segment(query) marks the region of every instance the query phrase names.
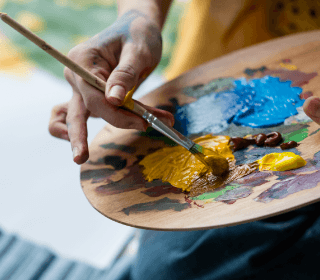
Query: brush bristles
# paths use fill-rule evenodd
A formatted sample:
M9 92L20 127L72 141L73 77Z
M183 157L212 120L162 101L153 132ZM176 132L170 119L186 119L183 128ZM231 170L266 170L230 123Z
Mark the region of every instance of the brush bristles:
M203 153L204 149L201 145L195 144L194 144L189 151L193 154Z

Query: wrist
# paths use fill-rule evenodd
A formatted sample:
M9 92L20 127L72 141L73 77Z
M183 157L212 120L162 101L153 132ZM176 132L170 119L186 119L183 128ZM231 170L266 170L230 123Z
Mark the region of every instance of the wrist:
M161 31L164 24L167 13L172 0L145 0L141 1L137 0L118 0L118 19L128 13L136 13L136 14L140 13L140 15L144 17L155 25Z

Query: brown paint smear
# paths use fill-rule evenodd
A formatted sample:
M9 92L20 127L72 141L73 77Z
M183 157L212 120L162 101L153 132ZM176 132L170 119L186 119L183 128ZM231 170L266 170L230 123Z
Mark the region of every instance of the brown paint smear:
M220 187L233 181L248 175L256 170L260 165L256 162L235 166L235 160L229 163L230 168L228 172L221 176L215 176L210 173L206 173L194 181L189 195L192 197L200 195L206 192L212 191L212 190Z

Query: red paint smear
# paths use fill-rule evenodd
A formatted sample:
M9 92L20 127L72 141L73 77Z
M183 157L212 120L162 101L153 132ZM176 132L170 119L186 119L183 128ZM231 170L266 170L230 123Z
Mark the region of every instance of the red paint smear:
M268 177L273 176L268 172L262 172L256 171L242 178L236 180L233 182L242 185L256 187L256 186L260 186L268 182Z
M285 63L291 63L291 59L283 59L282 62Z
M182 192L182 190L178 188L174 187L170 185L159 185L161 186L157 186L149 188L146 190L145 190L141 192L151 197L158 197L167 194L171 193L176 194L181 194Z
M191 205L192 203L197 206L203 208L205 207L202 205L197 204L196 202L188 198L190 197L186 196L185 197L185 201Z
M185 201L190 204L192 204L193 200L189 199L189 197L187 196L185 196Z
M235 200L224 200L226 201L221 201L227 204L233 204L237 201Z
M306 91L308 92L304 92L300 94L300 99L306 99L314 95L313 94L311 91Z
M193 203L193 204L199 207L204 208L204 206L202 205L197 204L194 200Z
M298 70L294 70L292 71L284 69L281 69L273 70L268 69L262 73L264 76L268 75L272 76L276 76L280 77L280 80L285 81L289 80L292 81L291 87L300 87L308 83L310 80L318 75L317 72L309 73L305 73Z

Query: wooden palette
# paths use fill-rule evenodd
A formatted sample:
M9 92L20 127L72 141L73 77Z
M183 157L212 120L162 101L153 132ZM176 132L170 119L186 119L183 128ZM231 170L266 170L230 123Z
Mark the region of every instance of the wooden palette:
M152 133L148 136L134 130L121 130L107 124L95 138L90 147L90 160L81 166L81 184L86 197L95 209L112 220L134 227L157 230L196 230L222 227L240 224L273 216L296 209L320 200L320 154L320 127L312 122L298 122L294 120L291 124L281 126L277 129L288 137L299 136L301 140L296 150L308 163L304 168L286 172L255 172L235 182L206 194L194 201L178 189L160 181L145 182L138 162L146 155L165 145L161 139ZM320 97L320 76L315 74L320 72L320 32L314 31L301 34L280 38L235 52L205 64L187 73L155 90L140 100L146 104L163 108L173 109L172 99L181 106L196 101L196 97L191 97L185 94L185 89L200 84L206 84L214 79L230 77L237 78L242 77L255 78L264 75L262 65L267 67L266 73L277 76L284 68L279 64L283 62L296 65L300 72L288 73L302 79L304 73L313 74L308 83L301 82L304 96L312 95ZM241 153L242 158L249 158L254 154L251 147ZM243 72L246 68L255 69L250 71L254 76L250 77ZM242 133L240 129L231 133Z

